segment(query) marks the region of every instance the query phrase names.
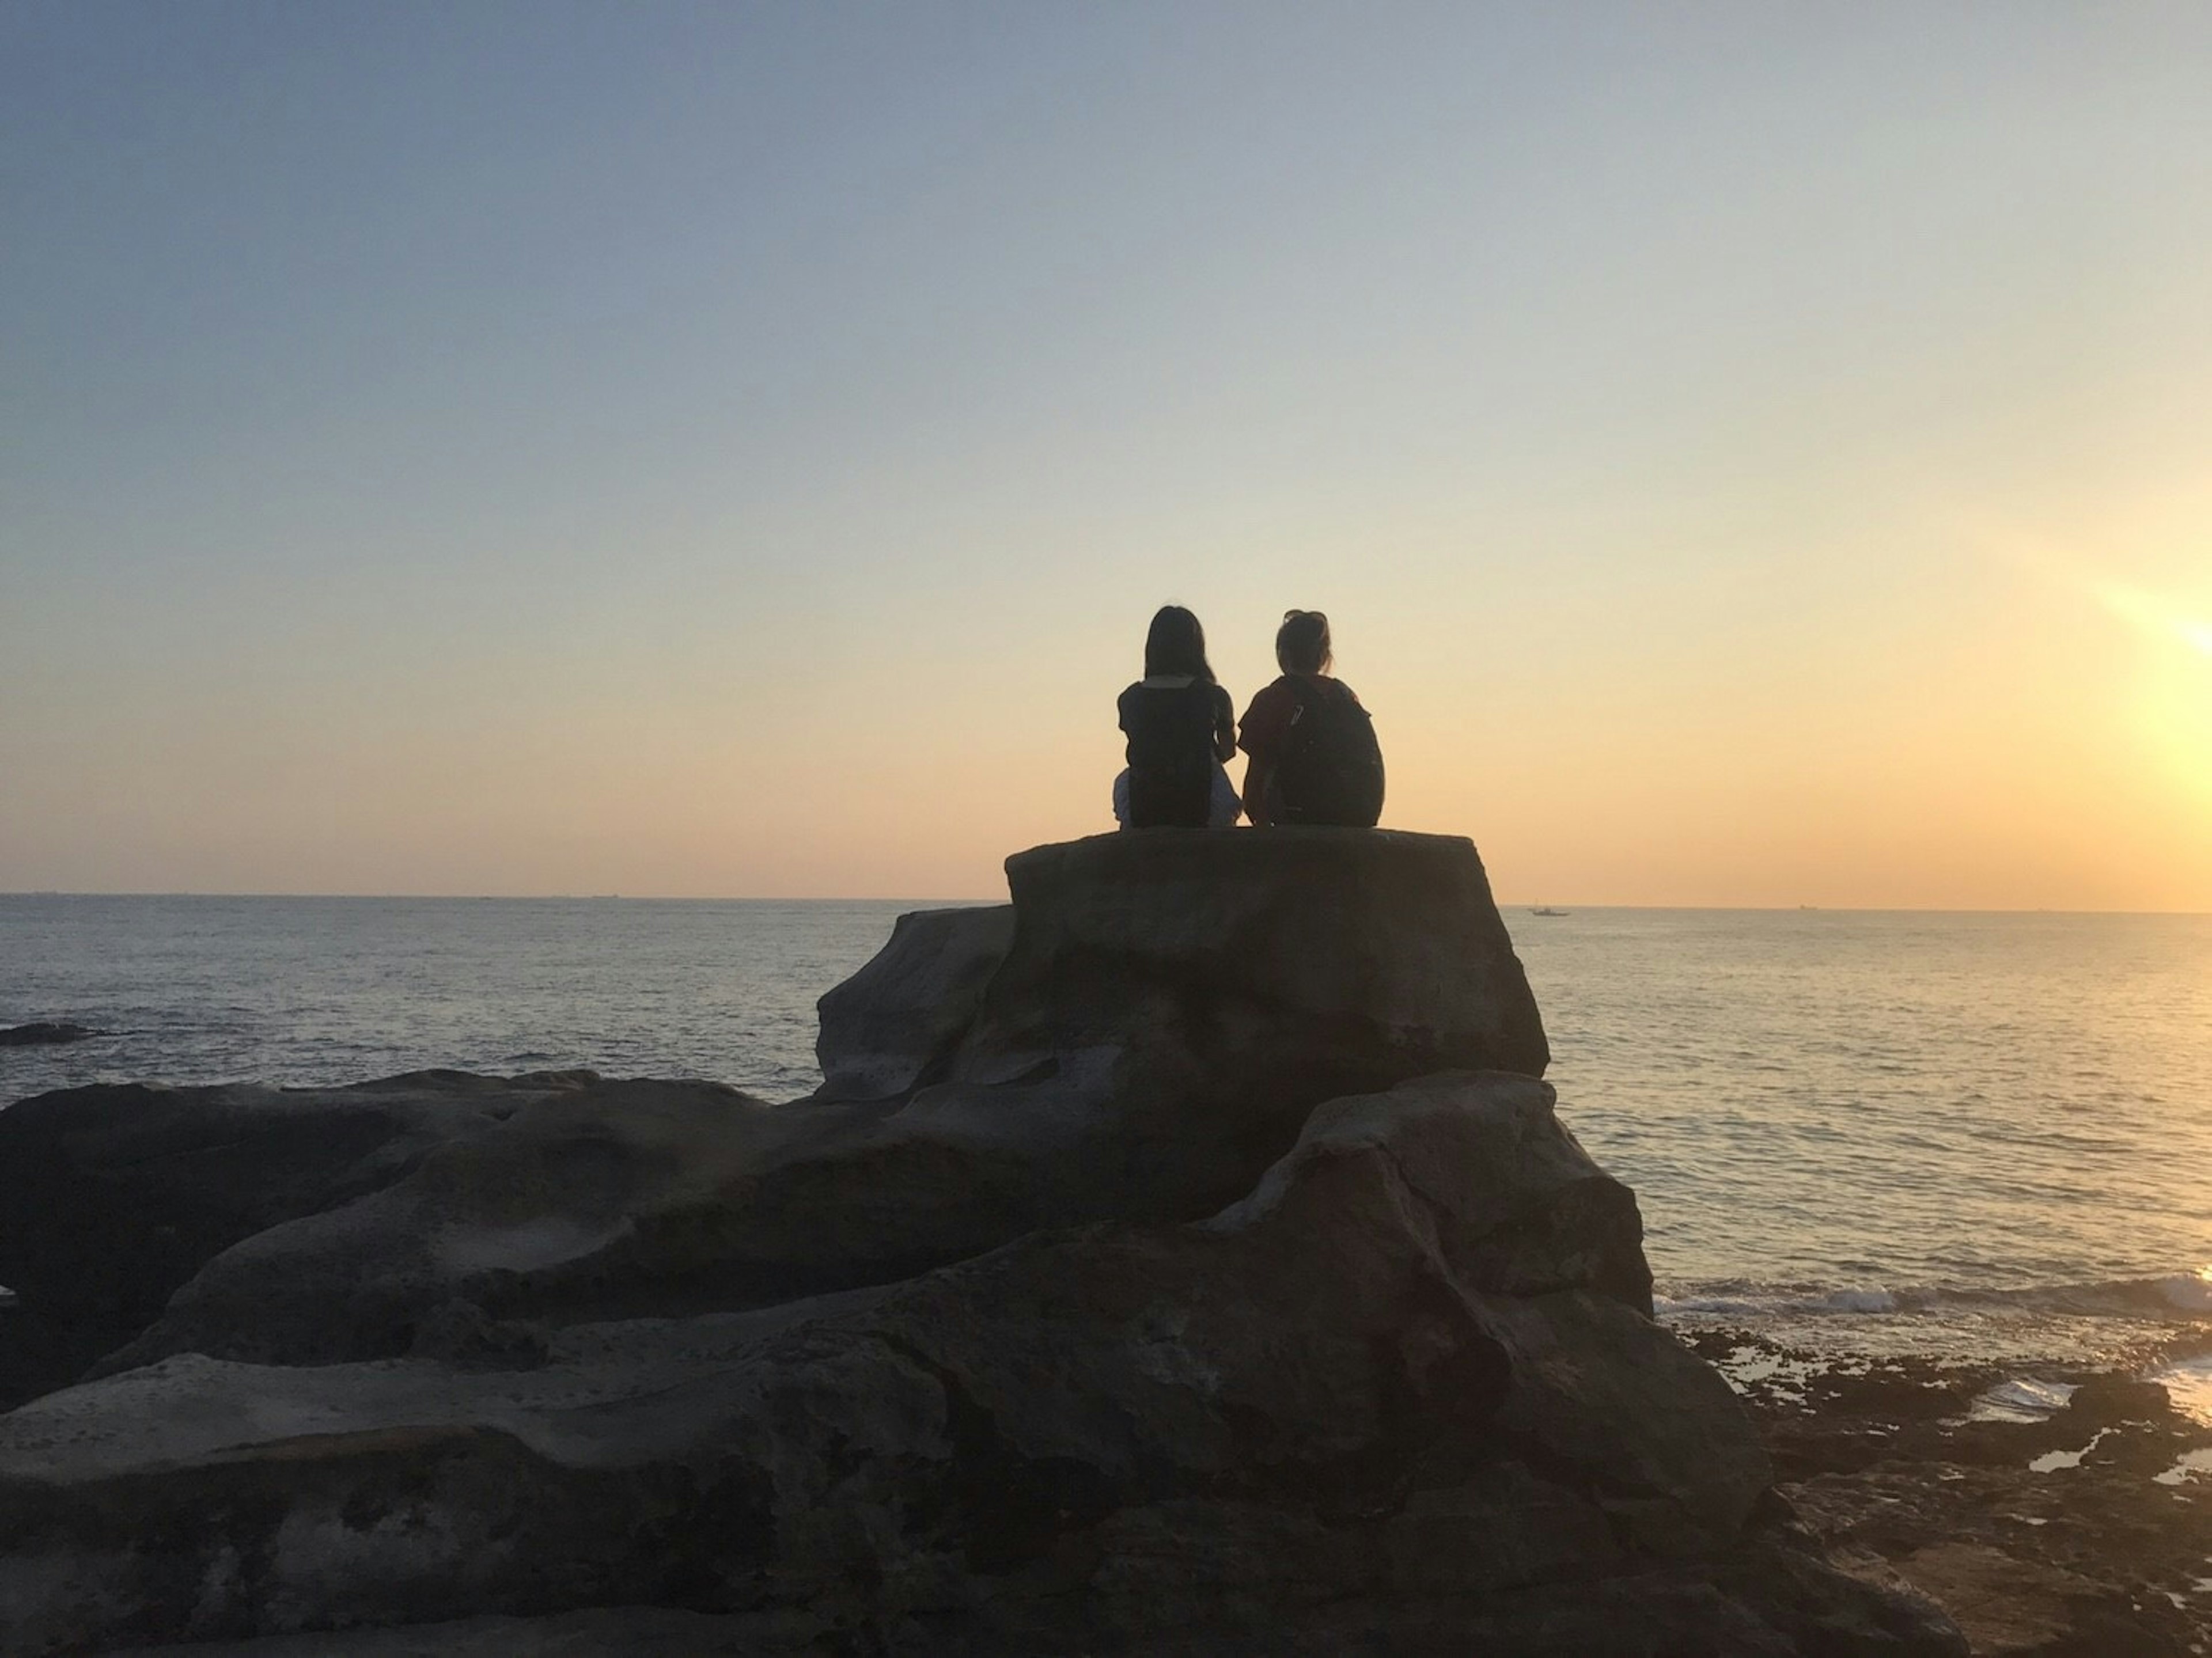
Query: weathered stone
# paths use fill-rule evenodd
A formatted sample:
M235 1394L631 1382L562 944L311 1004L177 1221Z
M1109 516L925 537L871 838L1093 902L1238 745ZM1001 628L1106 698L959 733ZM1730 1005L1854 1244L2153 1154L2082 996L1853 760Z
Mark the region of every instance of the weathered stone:
M1449 837L1301 829L1262 835L1161 830L1043 847L1009 860L1013 906L907 917L882 956L825 1001L823 1057L858 1100L822 1095L770 1111L704 1084L596 1084L438 1152L404 1180L360 1203L262 1233L211 1262L113 1367L189 1351L268 1362L321 1363L404 1353L429 1309L458 1297L495 1320L561 1321L750 1306L897 1278L989 1249L1037 1228L1091 1220L1198 1218L1247 1193L1322 1099L1465 1064L1535 1073L1546 1060L1541 1025L1471 843ZM1555 1239L1504 1230L1491 1238L1499 1284L1540 1284L1559 1252L1618 1237L1607 1217L1544 1206L1526 1221L1563 1229ZM1601 1177L1583 1180L1571 1198L1618 1212L1627 1194ZM1649 1289L1632 1229L1626 1267L1607 1288L1640 1296ZM860 1010L878 992L889 999L880 1022ZM951 1001L931 1015L927 993L941 985Z
M820 1098L861 1101L905 1097L924 1084L938 1079L980 1008L988 979L1005 958L1012 934L1015 912L1009 904L915 912L898 917L890 942L861 971L820 998L817 1055L823 1077Z
M145 1084L81 1087L33 1096L0 1112L0 1282L52 1315L73 1321L140 1325L157 1315L169 1294L222 1249L284 1221L344 1204L404 1177L434 1147L483 1133L526 1103L574 1090L592 1079L585 1072L500 1079L431 1071L347 1088L301 1090L241 1084L181 1088Z
M235 1226L241 1193L271 1175L294 1206L212 1255L99 1378L0 1415L0 1658L205 1639L248 1658L528 1653L1413 1654L1953 1655L1964 1645L1929 1607L1836 1571L1774 1497L1768 1462L1728 1385L1652 1322L1637 1204L1557 1122L1540 1024L1471 845L1439 837L1295 829L1251 835L1155 831L1046 848L1011 860L1012 909L910 918L862 976L824 999L823 1090L775 1108L711 1084L441 1078L441 1115L319 1151L289 1118L306 1100L247 1090L169 1119L149 1099L76 1145L58 1105L27 1139L87 1190L135 1177L130 1148L180 1193L201 1156ZM140 1246L117 1284L159 1283L222 1230L210 1222L189 1248ZM48 1258L47 1298L100 1260L84 1237ZM252 1130L229 1145L206 1133L228 1109Z
M533 1618L491 1616L453 1621L234 1641L199 1642L113 1649L106 1658L138 1658L157 1651L165 1658L746 1658L763 1652L802 1651L835 1632L823 1619L783 1614L717 1615L659 1607L626 1606Z
M1007 861L1015 919L1013 940L941 1083L919 1090L897 1121L900 1127L985 1156L1012 1145L1051 1157L1066 1172L1056 1199L1060 1213L1084 1217L1127 1213L1127 1194L1143 1193L1164 1212L1200 1215L1231 1200L1293 1140L1314 1104L1442 1070L1492 1068L1540 1076L1549 1057L1540 1017L1472 843L1459 838L1368 830L1302 829L1239 835L1203 830L1148 830L1038 847Z
M748 1650L1030 1651L1451 1650L1450 1637L1517 1652L1792 1653L1819 1630L1832 1654L1952 1652L1941 1626L1811 1561L1793 1558L1773 1592L1717 1569L1749 1548L1765 1462L1726 1384L1618 1297L1583 1284L1520 1297L1483 1290L1485 1236L1590 1178L1528 1078L1473 1077L1412 1085L1324 1113L1247 1200L1200 1224L1110 1224L1046 1231L903 1283L744 1313L574 1327L549 1333L544 1363L523 1370L462 1369L424 1359L282 1370L185 1357L51 1396L0 1419L0 1619L15 1655L162 1638L231 1638L374 1624L646 1605L742 1619ZM1468 1193L1447 1177L1473 1146L1492 1160ZM1670 1515L1674 1534L1616 1521L1622 1508Z
M157 1321L106 1363L110 1372L180 1351L269 1363L313 1363L400 1354L449 1339L434 1327L459 1303L494 1322L534 1317L555 1305L569 1320L718 1304L695 1279L696 1260L650 1231L653 1216L684 1213L780 1147L832 1124L829 1111L780 1113L732 1089L708 1083L592 1082L510 1103L505 1120L428 1151L403 1178L345 1206L271 1226L230 1247L174 1294Z

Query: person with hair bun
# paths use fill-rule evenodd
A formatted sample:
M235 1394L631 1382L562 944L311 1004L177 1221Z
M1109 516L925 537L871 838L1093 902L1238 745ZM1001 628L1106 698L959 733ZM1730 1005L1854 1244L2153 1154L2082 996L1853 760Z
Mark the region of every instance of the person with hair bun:
M1244 811L1255 825L1297 824L1372 827L1378 820L1383 796L1384 768L1370 716L1351 689L1332 677L1333 647L1328 619L1320 611L1293 610L1286 612L1275 638L1276 658L1282 675L1255 695L1243 719L1238 744L1249 756L1243 794Z
M1122 691L1117 703L1120 729L1127 735L1127 768L1115 782L1115 816L1126 829L1228 827L1240 816L1237 798L1222 767L1235 751L1233 702L1207 663L1203 629L1194 613L1180 605L1168 605L1157 611L1148 631L1145 650L1145 677Z

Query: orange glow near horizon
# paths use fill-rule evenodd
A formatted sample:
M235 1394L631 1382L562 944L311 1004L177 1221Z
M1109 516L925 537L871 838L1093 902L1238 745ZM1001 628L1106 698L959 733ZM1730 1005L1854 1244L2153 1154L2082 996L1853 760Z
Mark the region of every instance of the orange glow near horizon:
M1191 605L1239 709L1273 675L1272 629L1292 605L1330 613L1340 673L1373 710L1390 771L1386 824L1471 836L1509 903L2212 910L2212 483L2203 440L2212 333L2212 147L2202 143L2212 11L2166 8L1655 8L1287 9L1265 27L1212 7L1018 8L957 26L921 8L647 8L562 30L514 5L461 9L441 33L387 7L210 12L155 52L131 9L49 6L0 53L11 173L29 179L0 277L14 337L0 406L0 890L991 897L1009 852L1109 829L1115 705L1158 604Z

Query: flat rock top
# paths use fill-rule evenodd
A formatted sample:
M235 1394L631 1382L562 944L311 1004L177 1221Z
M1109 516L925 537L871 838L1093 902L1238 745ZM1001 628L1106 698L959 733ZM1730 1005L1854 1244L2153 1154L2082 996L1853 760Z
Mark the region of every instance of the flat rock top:
M1098 879L1142 872L1206 872L1223 878L1278 876L1328 869L1370 874L1389 869L1439 868L1455 864L1479 872L1481 866L1474 843L1467 837L1403 830L1302 827L1227 830L1165 829L1111 832L1032 847L1006 859L1010 880L1018 889L1024 878Z

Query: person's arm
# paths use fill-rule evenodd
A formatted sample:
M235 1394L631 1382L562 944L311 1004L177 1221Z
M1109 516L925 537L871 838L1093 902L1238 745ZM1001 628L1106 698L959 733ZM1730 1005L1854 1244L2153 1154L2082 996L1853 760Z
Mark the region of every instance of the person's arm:
M1243 782L1242 799L1247 817L1255 827L1267 827L1270 822L1266 807L1266 794L1274 768L1273 761L1255 755L1249 758Z
M1217 761L1224 764L1232 758L1237 750L1237 744L1233 704L1225 690L1217 690L1215 714L1214 750Z
M1267 826L1270 821L1267 803L1268 787L1275 771L1279 745L1288 722L1279 681L1255 694L1243 717L1238 744L1249 757L1241 798L1249 820L1256 827Z

